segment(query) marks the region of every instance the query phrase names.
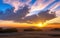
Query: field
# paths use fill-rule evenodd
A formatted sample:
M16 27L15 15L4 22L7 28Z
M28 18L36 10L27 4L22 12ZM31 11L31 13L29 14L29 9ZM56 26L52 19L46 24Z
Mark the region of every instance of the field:
M0 33L0 38L60 38L60 32L50 31L24 31L26 32L14 33Z

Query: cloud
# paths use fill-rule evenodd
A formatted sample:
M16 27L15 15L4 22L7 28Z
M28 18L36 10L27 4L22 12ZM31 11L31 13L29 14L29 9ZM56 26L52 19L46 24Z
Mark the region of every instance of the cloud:
M31 14L33 14L33 11L39 10L40 13L40 10L43 10L44 8L47 7L48 5L55 1L54 0L48 0L47 2L46 0L36 0L36 2L33 5L30 6L31 7L31 10L30 10L26 7L29 6L29 3L31 0L28 1L28 0L26 0L25 2L21 0L4 0L4 3L6 3L11 5L16 8L12 10L12 9L10 10L7 9L6 13L4 15L0 16L0 18L1 20L12 20L17 22L27 22L27 20L29 21L30 20L31 21L31 20L35 22L36 21L38 22L37 20L38 20L42 18L44 20L46 17L47 19L51 19L49 14L47 15L47 14L43 13L41 11L42 15L39 15L39 17L34 15L33 16L29 17L30 19L27 18L27 20L25 19L24 18L26 14L28 14L28 13L30 14L31 13ZM13 12L13 10L16 11L16 13ZM54 18L52 14L51 17ZM20 9L20 7L24 7ZM38 11L36 12L35 15ZM25 6L27 4L27 6ZM40 17L40 16L42 16ZM17 10L17 11L16 10ZM30 12L30 13L29 13ZM32 13L31 12L32 12ZM43 16L43 17L42 17ZM48 18L47 18L48 17Z
M54 4L50 7L51 12L53 10L55 10L59 5L60 7L60 2L58 2Z
M28 27L32 26L32 24L24 23L19 23L11 21L0 20L0 27L6 28L15 27Z
M14 11L18 10L22 5L23 8L25 4L29 5L29 2L32 0L25 0L25 2L24 2L21 0L3 0L3 2L11 5L16 8L15 9Z
M32 15L25 18L28 22L33 23L46 22L44 21L50 20L54 18L56 18L55 12L51 12L52 14L47 13L51 10L45 10L47 11L42 11L37 14L39 15Z
M31 11L40 10L44 9L46 7L51 3L55 1L53 0L48 0L47 2L43 2L47 0L38 0L32 5L31 10Z
M60 17L60 10L57 10L56 12L56 16L59 17Z
M23 20L25 16L25 15L29 13L29 9L27 4L26 6L25 6L21 9L17 10L15 14L14 12L14 8L8 9L6 9L5 13L0 15L0 20L11 20L17 22L25 22L27 21ZM3 12L2 11L2 13L3 13Z
M43 22L47 20L49 20L55 18L55 14L54 13L52 14L47 13L51 10L43 11L42 12L37 15L39 16L35 15L29 16L25 18L25 15L29 13L29 9L27 5L25 6L21 9L17 10L16 13L13 12L14 8L8 9L4 12L6 13L0 15L0 20L5 20L17 22L24 23L34 23Z
M30 12L37 10L41 10L48 6L48 5L54 1L55 0L48 0L46 3L46 0L36 0L36 1L32 6L31 4L31 8ZM3 0L5 4L6 3L11 5L16 8L15 9L14 11L18 10L21 5L23 7L25 4L30 5L30 2L34 0L23 0L25 1L21 0ZM44 3L44 1L45 1L45 2Z
M60 15L60 2L57 2L53 4L50 8L51 11L55 11L56 12L56 16L59 17ZM59 6L59 10L58 8Z
M46 0L37 0L31 7L30 13L27 16L29 16L34 14L37 14L32 11L36 11L36 10L42 10L47 7L50 4L56 0L49 0L46 2ZM39 11L37 13L39 13ZM32 12L33 12L33 13Z
M56 17L58 18L55 18L51 20L47 21L47 23L60 23L60 17Z

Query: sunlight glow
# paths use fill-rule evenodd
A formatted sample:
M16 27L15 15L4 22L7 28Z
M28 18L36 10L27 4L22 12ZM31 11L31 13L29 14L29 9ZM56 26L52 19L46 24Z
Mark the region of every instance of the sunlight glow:
M43 27L43 25L44 24L40 23L36 25L39 27Z
M47 26L47 23L38 23L36 26L41 28L42 26L42 28Z

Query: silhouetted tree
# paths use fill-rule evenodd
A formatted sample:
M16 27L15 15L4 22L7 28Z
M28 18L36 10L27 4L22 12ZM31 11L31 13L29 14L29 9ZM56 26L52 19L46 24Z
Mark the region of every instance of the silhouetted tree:
M15 28L11 28L7 29L2 29L1 28L0 33L10 33L17 32L17 29Z
M11 28L9 29L5 29L4 32L8 33L12 32L10 33L14 32L17 32L17 29L15 28Z
M29 29L24 29L24 31L36 31L32 28L27 28Z
M60 31L60 28L53 28L55 29L51 29L51 31Z

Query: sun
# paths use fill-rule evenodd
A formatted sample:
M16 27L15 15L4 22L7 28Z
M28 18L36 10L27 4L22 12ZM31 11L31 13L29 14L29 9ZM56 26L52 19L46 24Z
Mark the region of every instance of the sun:
M40 23L36 25L39 27L43 27L43 25L44 24Z
M39 23L35 26L40 27L45 27L46 25L46 23Z

